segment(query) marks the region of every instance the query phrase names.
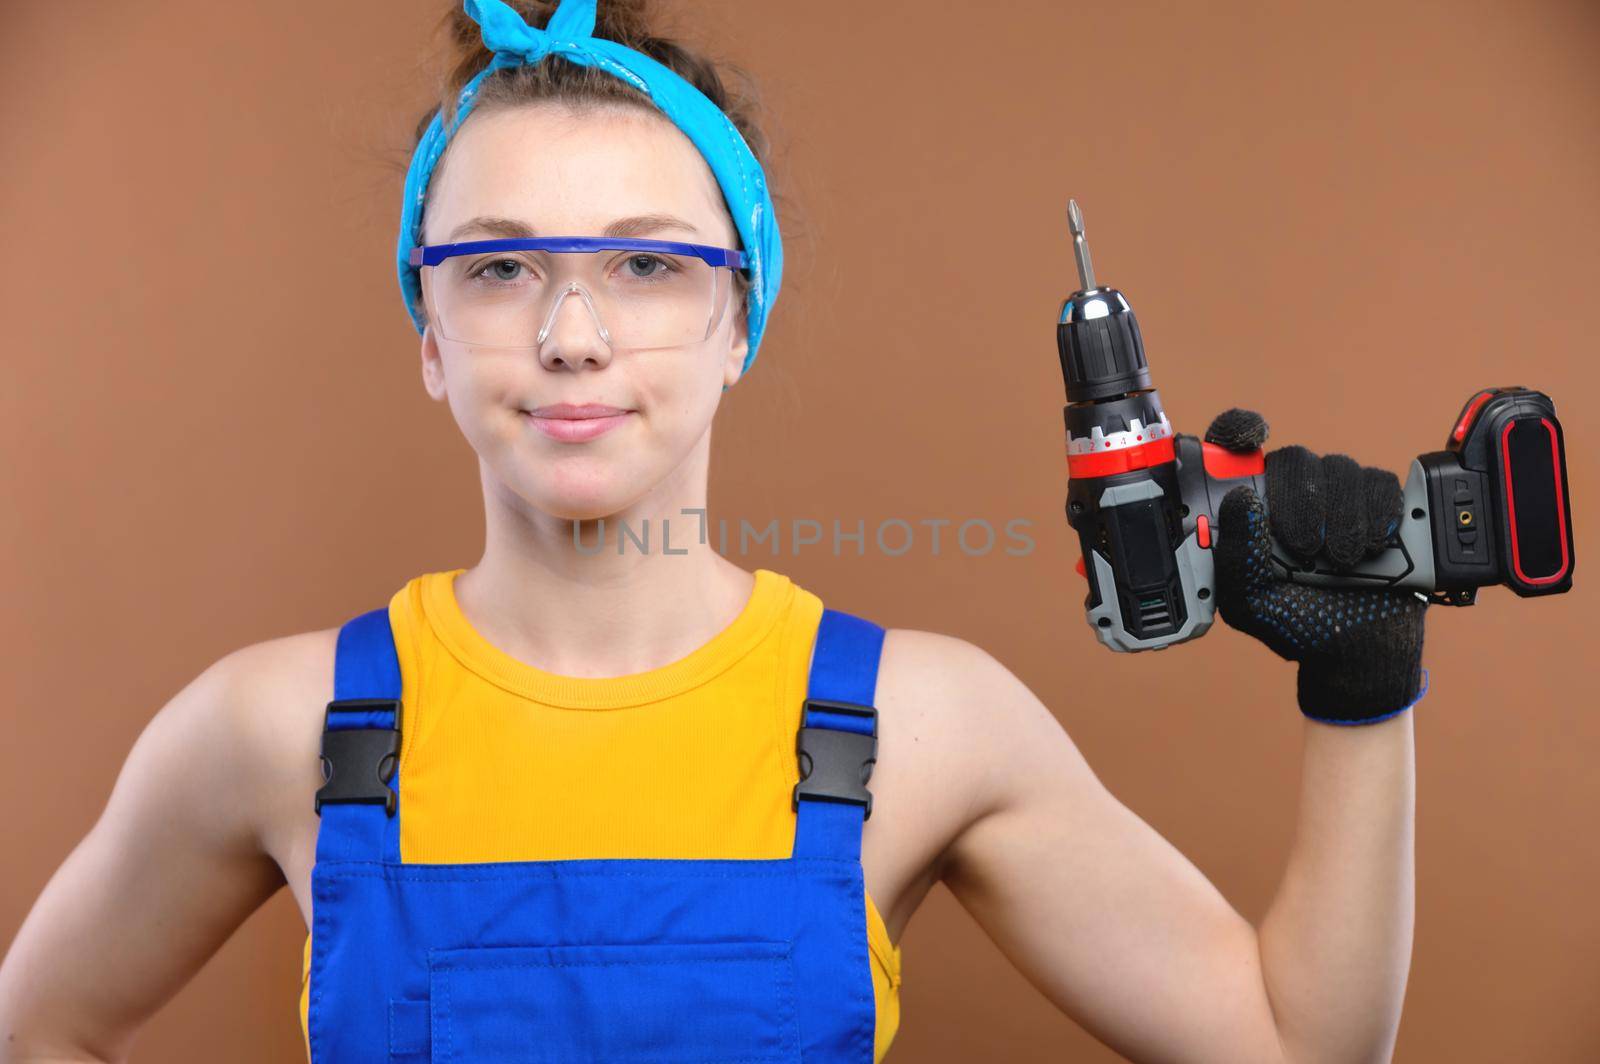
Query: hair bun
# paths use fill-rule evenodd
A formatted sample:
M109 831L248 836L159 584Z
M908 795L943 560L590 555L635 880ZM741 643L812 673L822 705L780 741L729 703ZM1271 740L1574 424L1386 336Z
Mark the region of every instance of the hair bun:
M616 42L641 53L670 68L702 92L729 117L763 167L768 164L769 143L758 123L759 102L750 76L738 66L718 64L670 38L652 33L650 0L597 0L594 36ZM654 107L638 92L609 85L613 78L552 56L524 71L537 71L540 85L507 90L506 80L526 81L525 74L491 78L480 91L477 108L515 101L520 96L529 102L549 96L573 100L635 96L641 104ZM458 2L452 2L442 22L448 42L447 68L440 91L440 107L429 111L417 124L415 138L419 139L436 110L449 117L461 88L488 64L493 55L483 43L481 29ZM554 0L502 0L534 28L546 28L559 3Z
M597 0L593 36L610 40L649 54L655 39L652 35L647 0ZM459 4L454 4L446 16L446 23L453 53L453 67L470 67L474 72L488 62L491 53L483 46L480 28ZM502 0L506 5L516 11L529 25L542 29L546 27L559 4L550 0Z

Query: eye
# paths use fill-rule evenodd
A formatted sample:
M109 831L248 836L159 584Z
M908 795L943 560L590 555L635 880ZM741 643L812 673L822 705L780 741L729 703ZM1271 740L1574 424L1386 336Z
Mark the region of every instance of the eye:
M665 259L656 255L645 253L637 253L628 257L625 263L629 278L646 280L659 278L675 271L675 267Z
M488 280L499 282L511 282L516 280L518 276L518 271L522 269L524 264L514 259L500 259L487 262L472 274L473 277L486 276Z
M537 281L541 272L538 263L529 261L528 256L489 257L475 260L465 260L458 276L465 282L488 288L517 287Z

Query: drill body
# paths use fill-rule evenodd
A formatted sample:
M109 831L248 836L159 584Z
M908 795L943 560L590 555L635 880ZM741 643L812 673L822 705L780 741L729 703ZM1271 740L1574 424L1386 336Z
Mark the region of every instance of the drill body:
M1066 516L1083 549L1078 571L1087 578L1086 617L1102 643L1117 651L1158 650L1205 634L1215 618L1215 588L1211 549L1222 533L1215 520L1226 492L1243 483L1267 499L1264 452L1242 454L1173 430L1151 379L1137 320L1124 294L1096 282L1076 202L1068 208L1081 287L1064 301L1058 325L1058 345L1068 402L1064 409L1069 477ZM1502 583L1524 597L1570 591L1574 564L1562 429L1549 396L1516 386L1480 390L1466 402L1443 449L1414 458L1404 485L1403 513L1386 549L1351 568L1337 569L1325 559L1298 559L1273 539L1271 564L1281 579L1331 586L1408 589L1435 605L1472 605L1479 587Z

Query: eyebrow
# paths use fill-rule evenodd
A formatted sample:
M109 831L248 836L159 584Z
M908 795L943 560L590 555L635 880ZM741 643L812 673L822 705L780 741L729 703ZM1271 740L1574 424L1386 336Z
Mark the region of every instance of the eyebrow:
M620 218L608 224L600 235L607 237L629 238L672 229L680 230L698 236L698 229L689 222L669 214L653 213ZM479 216L464 222L451 231L445 242L454 243L467 234L478 232L497 237L512 238L534 238L538 235L534 227L518 219L488 216Z

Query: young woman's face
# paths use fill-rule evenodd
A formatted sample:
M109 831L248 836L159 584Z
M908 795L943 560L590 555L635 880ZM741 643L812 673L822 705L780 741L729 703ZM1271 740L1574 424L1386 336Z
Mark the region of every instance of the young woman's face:
M608 349L579 293L564 298L544 344L537 350L477 348L439 337L431 324L422 339L423 376L430 396L446 401L489 476L516 499L562 519L594 518L620 512L694 466L688 459L705 454L709 429L724 386L737 381L748 349L746 319L730 276L720 283L721 319L707 340L670 349ZM693 230L665 229L632 235L734 248L740 245L712 171L687 137L663 118L631 109L601 108L578 114L561 105L546 104L470 115L456 133L432 182L424 219L424 243L444 243L458 226L479 217L520 220L540 236L600 236L608 224L631 216L670 215L689 223ZM578 443L552 438L527 411L560 403L605 405L627 410L606 433ZM437 320L430 268L424 267L421 286L430 322ZM457 239L487 239L506 234L474 233Z

